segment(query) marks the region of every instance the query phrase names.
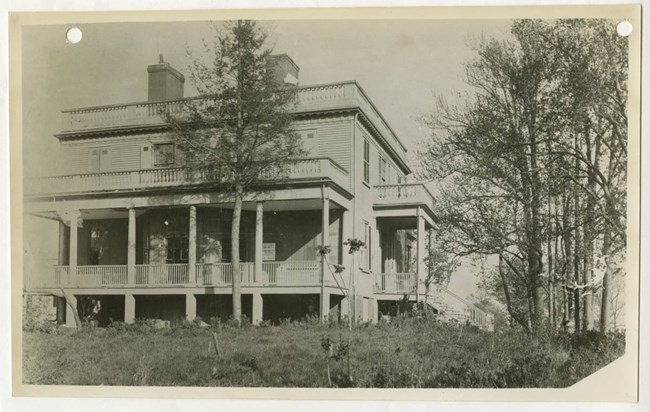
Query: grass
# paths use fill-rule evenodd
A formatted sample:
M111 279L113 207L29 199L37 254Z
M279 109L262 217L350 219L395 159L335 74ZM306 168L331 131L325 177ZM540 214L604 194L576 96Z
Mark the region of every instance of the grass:
M32 328L24 330L23 373L25 383L39 384L95 385L285 387L329 387L323 341L328 338L337 347L347 345L346 325L317 325L313 321L273 326L236 328L227 326L219 327L218 335L221 357L216 356L212 343L211 329L198 327L188 323L165 329L154 329L144 324L74 330L56 327ZM350 357L352 380L347 379L347 357L329 359L333 387L567 387L599 369L624 353L624 336L620 334L601 335L595 332L575 335L555 334L540 339L512 330L501 333L484 332L468 327L461 328L426 320L409 319L398 323L358 326L352 333Z

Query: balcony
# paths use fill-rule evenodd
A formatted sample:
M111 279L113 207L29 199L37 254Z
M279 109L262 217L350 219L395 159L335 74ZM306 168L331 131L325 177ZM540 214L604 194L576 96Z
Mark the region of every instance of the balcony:
M104 265L78 266L73 277L68 266L54 266L53 274L44 279L26 278L26 289L52 289L69 288L73 289L96 288L136 288L159 287L231 287L233 278L232 263L198 263L196 267L196 279L191 280L187 264L136 265L133 282L128 279L128 265ZM241 285L245 287L266 286L320 286L321 268L319 261L300 261L288 262L263 262L261 278L255 278L254 263L246 262L240 263ZM331 273L326 272L325 284L335 286Z
M374 186L375 194L375 206L388 206L411 205L424 205L432 208L435 203L435 199L431 193L423 183L413 183L411 184L402 184L380 185Z
M43 195L97 192L175 187L191 184L211 183L196 177L189 179L188 170L184 168L166 168L164 169L148 169L129 171L68 175L37 178L26 180L24 189L26 195ZM344 188L349 188L349 176L346 170L329 158L316 158L296 161L289 166L287 180L316 179L328 179ZM273 180L269 177L269 183Z

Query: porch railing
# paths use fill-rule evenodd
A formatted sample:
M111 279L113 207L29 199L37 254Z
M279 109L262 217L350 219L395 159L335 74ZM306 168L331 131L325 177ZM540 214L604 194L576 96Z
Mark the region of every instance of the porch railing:
M135 280L137 285L180 285L189 283L189 273L187 264L162 264L158 265L135 265Z
M233 277L232 264L227 262L221 263L202 263L196 264L196 279L190 279L188 264L163 264L155 265L141 264L135 265L135 279L128 281L128 265L99 265L77 266L76 273L72 274L69 266L54 266L53 275L41 280L30 279L28 288L58 288L63 286L76 288L112 287L136 286L134 287L179 285L188 286L231 286ZM287 262L264 262L262 266L262 274L256 276L253 262L240 262L241 285L246 286L263 285L290 286L294 285L307 286L320 285L320 261L289 261Z
M190 184L209 183L199 174L189 179L187 168L161 168L159 169L150 169L55 176L36 178L32 178L25 181L25 194L30 195L59 194L68 193L102 191L110 191L180 186ZM313 158L294 161L289 167L287 179L293 180L315 178L329 178L340 186L345 188L349 187L349 173L334 161L328 158ZM276 180L274 176L269 175L262 178L270 181Z
M375 275L375 293L414 293L416 289L417 285L416 277L415 273L384 273Z
M257 279L254 272L254 263L246 262L240 264L240 270L243 286L260 285L316 285L320 284L320 263L316 261L296 261L292 262L264 262L262 266L262 275ZM201 263L196 265L197 283L204 286L227 286L232 284L232 264L227 262L220 263Z

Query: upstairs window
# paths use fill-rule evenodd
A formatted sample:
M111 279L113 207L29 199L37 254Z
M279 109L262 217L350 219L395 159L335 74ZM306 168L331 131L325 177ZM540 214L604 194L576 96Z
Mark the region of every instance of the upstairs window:
M89 153L89 172L94 173L110 171L111 159L111 148L107 146L102 147L94 147L90 148Z
M369 183L370 179L370 146L368 141L364 139L364 182Z
M175 148L173 143L164 143L160 144L153 144L153 152L154 166L158 167L163 166L170 166L174 164L175 159Z
M379 178L380 184L385 184L387 183L388 175L387 167L388 167L386 159L382 157L384 156L379 155L379 165L380 163L379 172Z
M372 267L372 237L371 239L372 233L370 223L364 220L364 234L363 240L365 244L365 247L361 249L362 254L361 261L361 269L367 271L371 271Z

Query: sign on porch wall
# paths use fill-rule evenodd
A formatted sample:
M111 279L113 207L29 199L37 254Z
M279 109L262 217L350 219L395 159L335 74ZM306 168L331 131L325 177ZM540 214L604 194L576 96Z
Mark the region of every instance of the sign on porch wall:
M276 257L276 244L274 243L263 243L263 260L266 261L275 261Z

